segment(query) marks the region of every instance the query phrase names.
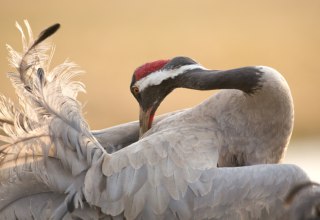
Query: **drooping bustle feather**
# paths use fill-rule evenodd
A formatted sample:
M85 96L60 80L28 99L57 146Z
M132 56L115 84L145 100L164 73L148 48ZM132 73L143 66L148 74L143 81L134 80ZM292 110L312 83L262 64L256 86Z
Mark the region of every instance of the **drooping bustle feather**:
M50 71L48 67L52 54L48 45L42 42L57 31L60 25L56 24L42 31L37 39L33 42L32 32L27 21L25 21L29 37L29 42L27 41L21 26L16 24L22 35L24 52L20 54L9 46L8 47L11 65L17 69L19 73L9 73L8 75L18 95L21 108L16 110L11 110L11 114L8 114L9 111L7 107L2 107L3 111L2 116L0 114L0 120L5 124L10 124L14 128L3 130L7 135L20 137L22 143L23 132L19 132L19 135L13 135L18 132L17 128L21 128L25 132L27 136L36 130L41 130L44 136L50 136L53 143L59 146L57 142L62 141L64 146L68 146L77 153L78 157L84 159L86 155L85 149L80 149L81 142L89 143L93 142L97 143L90 133L88 126L83 118L81 111L81 105L76 99L78 92L85 92L83 83L71 81L71 79L81 73L75 64L67 61ZM57 153L61 156L61 160L68 164L67 159L63 155L63 148L61 152L56 148ZM10 109L14 109L14 105L2 98L3 106L11 106ZM19 117L13 117L12 114L19 114ZM78 149L72 147L77 145ZM10 125L4 125L3 127L7 127ZM29 136L28 140L33 139Z
M38 39L36 40L30 48L30 50L43 41L52 35L60 28L60 24L56 23L58 24L55 24L42 31L39 35Z
M28 160L27 158L45 157L55 158L61 161L62 166L75 177L75 183L77 183L77 177L90 166L92 158L98 152L106 152L91 134L89 128L82 115L82 105L76 100L78 92L85 92L84 85L80 82L72 81L73 78L83 72L74 63L67 61L50 70L49 65L54 51L54 47L42 42L57 31L60 25L56 24L44 30L37 39L33 40L32 31L27 21L24 22L28 33L28 41L19 23L16 25L22 35L23 49L22 53L15 51L11 46L7 45L10 57L9 60L11 64L17 71L8 73L11 82L15 89L19 99L20 106L16 107L12 102L3 96L0 96L0 130L5 134L0 136L0 141L6 142L0 148L0 166L6 166L9 161ZM66 192L68 201L66 203L75 207L82 206L82 194L80 184L72 184ZM44 184L48 180L44 180Z

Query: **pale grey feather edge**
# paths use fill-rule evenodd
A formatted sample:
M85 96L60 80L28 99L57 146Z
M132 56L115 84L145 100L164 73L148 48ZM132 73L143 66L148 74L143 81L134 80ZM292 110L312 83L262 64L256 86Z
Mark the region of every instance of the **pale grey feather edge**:
M139 140L139 123L138 121L134 121L132 122L126 123L111 127L99 130L92 130L91 133L97 140L106 150L109 153L113 153ZM154 123L153 124L155 125L162 120L179 112L183 111L185 110L181 110L177 111L168 113L155 117Z
M145 205L149 207L158 214L162 213L170 199L170 195L176 199L179 200L186 190L188 182L194 182L199 178L199 174L198 170L204 167L215 167L217 162L217 158L209 158L203 155L217 155L216 149L212 146L209 150L213 149L214 153L203 151L195 152L191 146L201 146L205 147L203 143L214 145L206 139L198 138L197 135L186 137L186 133L191 128L181 128L178 134L175 129L165 130L149 136L121 150L110 155L102 155L89 169L85 179L85 184L84 193L87 201L92 204L101 207L103 212L109 215L115 216L121 214L124 210L126 219L135 219ZM152 196L155 200L146 201L146 193ZM176 140L169 143L166 139ZM193 131L197 131L194 127ZM101 180L100 184L97 180ZM199 157L195 155L197 153Z
M34 217L39 220L41 216L45 215L46 209L40 210L36 213L31 212L32 208L31 208L34 203L41 203L41 195L53 195L52 202L59 197L60 200L63 196L65 189L72 183L73 179L72 175L67 171L63 169L61 163L56 159L50 157L46 158L32 155L32 156L21 157L12 161L10 157L6 157L7 160L2 162L0 172L1 179L0 180L0 192L1 196L0 203L0 207L1 217L18 215L22 214L19 219L31 219ZM19 211L25 208L25 212L21 212ZM16 219L12 218L8 217L8 219Z
M109 217L101 212L100 208L90 206L84 199L82 203L81 207L77 207L72 213L69 213L67 201L76 206L77 203L72 200L80 194L81 194L84 181L77 176L73 176L69 170L65 169L63 165L59 159L49 156L45 157L42 155L37 156L33 154L28 154L28 150L24 148L25 152L20 152L19 158L10 153L2 158L0 166L0 219L81 219L85 220L90 219L109 219Z
M61 219L65 220L74 219L92 220L101 219L109 219L109 217L101 212L99 208L90 206L86 201L83 201L83 205L70 214L68 211L67 204L65 203L67 190L74 185L77 177L73 177L71 173L65 169L59 160L55 158L30 155L31 156L21 157L16 160L11 160L11 157L6 157L0 167L0 219ZM81 183L82 188L83 180Z
M10 220L14 219L25 220L31 219L36 220L46 220L50 219L52 212L62 203L64 203L64 195L51 192L43 192L45 193L34 194L34 195L22 198L14 203L15 207L8 207L1 212L1 220ZM98 209L91 207L86 203L83 208L75 210L73 213L66 213L64 217L59 219L66 220L75 220L73 219L82 220L92 220L109 219L101 213L100 213Z

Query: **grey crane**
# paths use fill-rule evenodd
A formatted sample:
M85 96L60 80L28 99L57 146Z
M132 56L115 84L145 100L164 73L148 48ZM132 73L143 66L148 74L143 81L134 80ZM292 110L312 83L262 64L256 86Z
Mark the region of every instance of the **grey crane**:
M203 139L209 139L211 144L219 151L219 166L238 166L262 163L278 163L283 156L292 132L293 124L293 103L289 88L284 78L275 70L269 67L260 66L252 67L246 67L224 71L218 70L208 70L188 57L177 57L170 60L162 60L148 63L140 67L135 71L130 88L132 93L139 103L140 107L140 135L142 135L151 127L153 115L163 99L175 88L187 88L201 90L225 89L200 105L181 113L173 119L169 117L148 133L158 132L166 127L185 128L183 127L199 129ZM196 135L194 131L190 131L190 135Z
M0 148L0 210L2 219L162 219L285 219L289 217L283 203L288 190L298 184L310 180L298 166L281 164L260 164L278 162L282 156L291 133L293 113L291 96L287 84L280 74L271 68L263 67L254 67L225 71L209 71L187 58L177 58L167 62L151 63L152 68L145 66L135 72L131 88L141 107L140 121L142 138L138 139L139 130L138 123L134 122L98 131L91 131L81 113L81 105L76 99L77 93L84 90L82 83L70 81L79 71L74 64L66 62L52 69L48 65L52 56L48 55L50 47L42 42L57 30L60 25L55 25L43 31L37 39L33 40L29 24L25 22L28 30L29 42L18 24L23 40L23 53L18 53L9 46L10 62L18 71L8 74L19 98L20 107L16 107L8 98L0 97L0 127L4 132L0 139L5 142ZM212 89L227 88L196 107L157 117L151 128L152 116L162 100L172 89L183 85L172 87L164 93L158 93L168 78L178 80L181 76L183 80L191 80L183 87ZM195 84L191 81L197 74L211 75L217 82L205 87L206 81L200 80ZM245 74L249 86L239 85L234 78L244 81L239 73ZM173 74L159 82L165 71ZM146 94L154 94L154 103ZM165 63L163 67L159 67L158 63ZM160 75L154 79L157 70Z

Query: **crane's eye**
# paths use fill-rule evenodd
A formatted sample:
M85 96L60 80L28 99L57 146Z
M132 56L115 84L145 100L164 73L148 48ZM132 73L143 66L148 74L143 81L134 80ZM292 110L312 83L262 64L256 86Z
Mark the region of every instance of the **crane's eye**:
M139 93L139 88L137 86L133 86L132 89L132 91L134 95L138 95Z

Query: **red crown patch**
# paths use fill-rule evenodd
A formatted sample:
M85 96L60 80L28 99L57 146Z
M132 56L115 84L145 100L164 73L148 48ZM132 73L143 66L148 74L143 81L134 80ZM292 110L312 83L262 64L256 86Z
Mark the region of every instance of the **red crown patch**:
M171 60L158 60L153 62L147 63L137 68L134 73L135 77L136 82L137 81L145 77L151 73L156 71L160 69Z

